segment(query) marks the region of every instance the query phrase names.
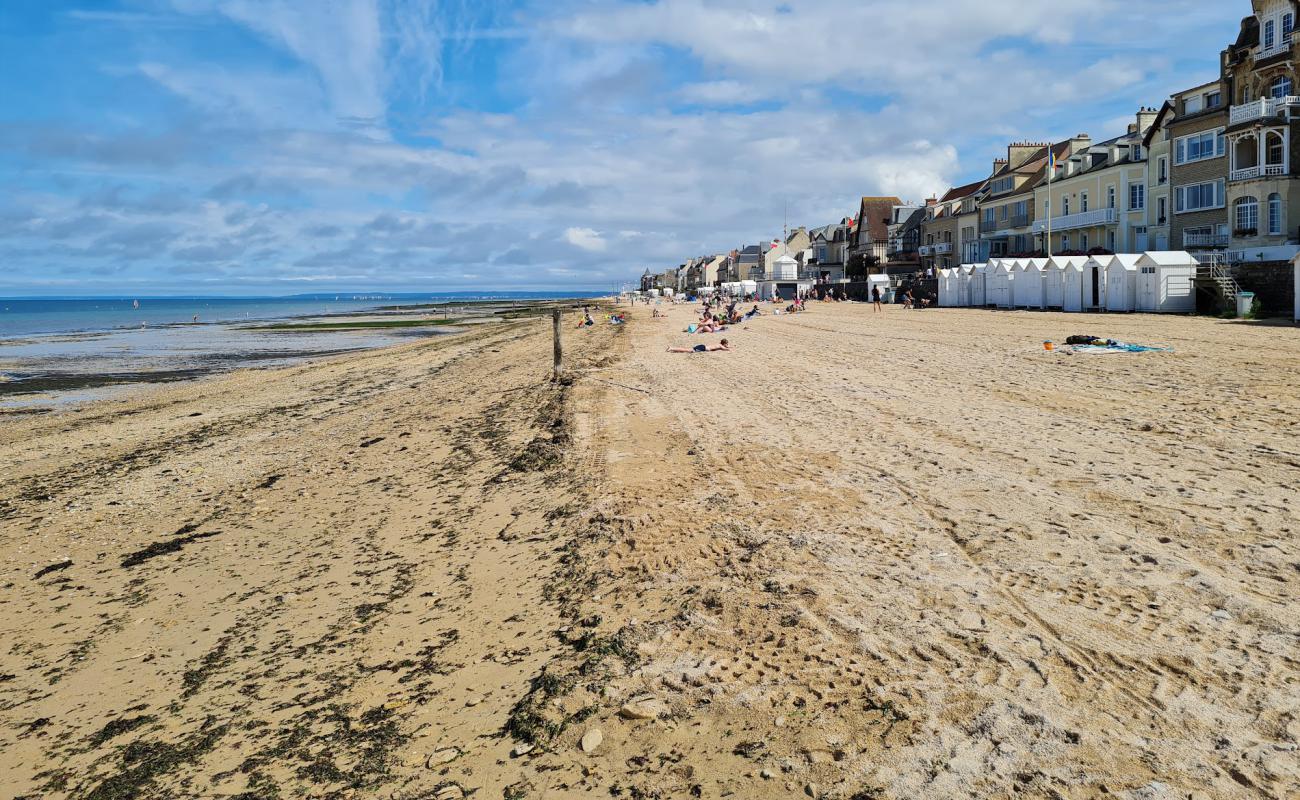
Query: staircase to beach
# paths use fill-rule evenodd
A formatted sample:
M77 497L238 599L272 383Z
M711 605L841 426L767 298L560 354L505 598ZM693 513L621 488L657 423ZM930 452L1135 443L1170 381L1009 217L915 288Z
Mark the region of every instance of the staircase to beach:
M1236 308L1236 298L1241 288L1229 270L1223 253L1210 253L1200 257L1195 282L1198 289L1205 291L1216 297L1223 309L1231 310Z

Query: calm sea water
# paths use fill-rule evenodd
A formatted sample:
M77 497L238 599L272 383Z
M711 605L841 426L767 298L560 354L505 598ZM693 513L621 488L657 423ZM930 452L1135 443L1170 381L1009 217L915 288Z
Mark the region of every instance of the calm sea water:
M162 298L0 298L0 340L54 334L113 331L132 328L163 326L195 322L212 323L263 320L360 312L386 306L482 300L531 300L591 296L598 293L569 292L561 294L549 293L503 292L492 294L447 294L341 295L328 294L287 297L215 298L166 297Z

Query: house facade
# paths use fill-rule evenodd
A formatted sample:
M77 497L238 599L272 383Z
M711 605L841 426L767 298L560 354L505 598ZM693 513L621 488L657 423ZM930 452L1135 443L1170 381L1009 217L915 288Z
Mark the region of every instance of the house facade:
M1053 254L1089 254L1093 252L1140 252L1150 249L1148 222L1148 161L1143 142L1157 115L1157 110L1142 108L1125 134L1078 150L1055 165L1049 181L1046 176L1034 189L1036 249Z
M1175 115L1168 124L1171 159L1171 206L1170 235L1172 247L1202 255L1225 252L1230 242L1226 196L1228 164L1225 133L1228 117L1224 86L1219 80L1176 93L1171 100Z
M1147 167L1148 238L1153 250L1164 251L1172 249L1171 222L1173 205L1171 172L1172 168L1171 135L1169 124L1173 117L1174 109L1173 103L1167 101L1157 113L1154 121L1144 136L1143 145L1146 151Z
M1049 153L1053 153L1058 162L1091 145L1091 140L1085 133L1057 144L1020 142L1009 145L1006 159L996 159L980 203L980 222L981 260L995 257L1036 254L1037 249L1033 227L1036 216L1034 189L1045 176Z
M1288 260L1299 251L1300 233L1300 132L1293 126L1300 121L1300 100L1295 60L1298 56L1294 33L1300 3L1290 0L1253 0L1253 16L1244 19L1238 39L1222 53L1224 95L1232 100L1226 119L1227 180L1225 201L1230 235L1229 249L1231 260Z
M978 236L978 218L974 196L985 183L982 181L953 188L931 205L927 203L926 216L921 231L920 262L923 269L943 269L961 264L970 242Z

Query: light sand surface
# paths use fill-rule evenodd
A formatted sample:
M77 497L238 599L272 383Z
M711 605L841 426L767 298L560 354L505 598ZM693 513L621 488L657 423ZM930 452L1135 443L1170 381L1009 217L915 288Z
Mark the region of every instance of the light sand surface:
M807 315L762 318L727 332L736 352L671 356L664 348L722 339L679 334L694 310L676 306L662 322L638 306L629 325L568 335L576 382L564 390L545 382L550 334L540 322L269 373L247 373L54 417L1 421L0 582L0 796L92 798L158 797L627 798L1288 798L1300 796L1300 540L1300 330L1199 319L943 310L873 314L869 306L817 304ZM1173 347L1173 353L1074 355L1041 348L1076 332ZM182 549L124 561L186 527ZM40 567L66 557L73 565L34 580Z

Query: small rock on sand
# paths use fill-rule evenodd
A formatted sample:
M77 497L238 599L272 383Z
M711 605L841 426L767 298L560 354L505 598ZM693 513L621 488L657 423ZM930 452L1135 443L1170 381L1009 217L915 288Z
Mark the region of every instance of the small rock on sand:
M816 798L820 798L821 794L820 789L816 783L807 783L804 788L804 792L808 797L816 799Z
M654 700L643 700L626 704L622 706L619 713L623 718L631 720L651 720L657 718L662 710L662 704Z
M451 762L460 757L462 753L460 749L455 747L450 747L437 750L428 757L427 766L431 769L436 768Z
M464 792L458 785L449 785L436 790L434 796L434 800L459 800L464 797Z
M583 752L588 753L592 752L598 748L603 742L603 734L601 730L593 728L587 731L582 737L580 742L580 746Z
M535 747L533 744L521 743L515 746L512 751L512 756L517 758L525 755L533 751Z
M465 705L467 707L473 707L478 705L484 700L480 695L473 694L466 698Z

